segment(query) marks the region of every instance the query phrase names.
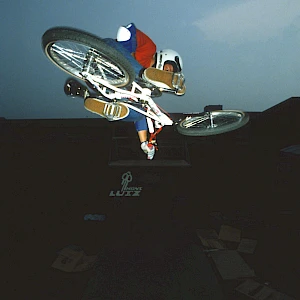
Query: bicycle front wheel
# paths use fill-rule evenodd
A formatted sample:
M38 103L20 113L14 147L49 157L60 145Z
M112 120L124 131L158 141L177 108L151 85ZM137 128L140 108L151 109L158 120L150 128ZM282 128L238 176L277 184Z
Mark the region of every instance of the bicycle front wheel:
M124 87L131 84L135 77L135 73L133 68L127 59L115 49L105 43L105 41L98 37L86 32L75 29L64 27L55 27L46 31L42 37L42 45L44 52L50 60L53 63L61 69L71 75L83 80L82 72L85 71L92 75L95 82L98 82L99 79L103 79L108 82L108 83L117 87Z
M235 130L247 124L249 120L249 115L245 112L233 110L222 110L218 111L212 111L208 113L203 113L202 115L193 117L187 118L181 121L177 126L177 131L183 135L192 136L204 136L215 135Z

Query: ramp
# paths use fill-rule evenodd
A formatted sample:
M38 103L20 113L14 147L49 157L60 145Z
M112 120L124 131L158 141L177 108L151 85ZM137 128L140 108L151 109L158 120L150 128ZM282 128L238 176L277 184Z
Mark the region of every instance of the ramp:
M109 166L114 167L191 167L189 156L187 144L185 140L179 139L163 139L158 141L158 149L153 160L147 160L145 155L140 148L140 144L138 138L124 137L113 137L111 147L109 162Z

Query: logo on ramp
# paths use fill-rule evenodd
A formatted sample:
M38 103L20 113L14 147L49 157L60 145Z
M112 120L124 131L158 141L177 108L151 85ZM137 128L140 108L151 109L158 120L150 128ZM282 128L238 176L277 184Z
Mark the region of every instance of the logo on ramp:
M116 191L111 190L109 196L112 197L119 197L123 196L128 197L135 197L140 196L141 190L142 192L142 187L139 187L129 186L129 183L131 183L133 178L131 172L129 171L127 172L122 174L121 181L121 189Z

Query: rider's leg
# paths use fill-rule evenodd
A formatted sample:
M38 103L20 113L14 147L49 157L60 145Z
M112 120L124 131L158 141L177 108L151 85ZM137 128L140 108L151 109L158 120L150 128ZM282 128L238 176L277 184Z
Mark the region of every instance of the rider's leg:
M147 153L147 159L152 160L155 154L155 149L154 145L148 142L148 128L146 118L145 116L142 116L142 118L134 123L140 140L141 145L141 149L143 150L146 155Z
M140 118L139 118L135 121L134 122L135 127L138 134L139 139L141 143L142 143L148 140L148 128L147 124L146 117L142 115L140 115Z
M141 143L142 143L148 140L148 130L140 130L139 132L138 130L138 135L140 142Z

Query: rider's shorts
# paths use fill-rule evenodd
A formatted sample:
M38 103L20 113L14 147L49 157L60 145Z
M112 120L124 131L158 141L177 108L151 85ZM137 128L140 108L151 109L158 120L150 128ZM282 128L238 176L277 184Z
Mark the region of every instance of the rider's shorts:
M148 130L148 128L146 118L145 116L131 109L130 110L129 115L121 121L130 122L134 122L136 129L136 131L147 130Z
M144 115L143 118L138 121L134 122L136 129L136 131L148 130L148 128L146 118Z

